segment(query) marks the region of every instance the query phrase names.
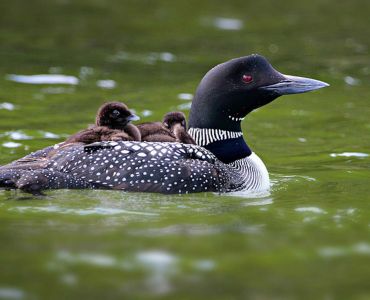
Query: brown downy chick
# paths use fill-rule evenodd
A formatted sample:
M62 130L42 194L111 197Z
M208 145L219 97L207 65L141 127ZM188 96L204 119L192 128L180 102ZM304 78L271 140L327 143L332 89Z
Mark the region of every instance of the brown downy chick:
M172 132L167 128L164 126L162 122L145 122L147 123L138 124L137 126L140 131L141 135L141 139L142 141L153 142L176 142L176 138Z
M180 112L170 112L165 115L162 122L149 122L136 125L140 130L142 141L155 142L178 142L191 144L195 144L194 140L191 137L186 131L186 124L185 115Z
M163 125L167 128L172 132L176 139L176 141L187 144L195 144L195 142L191 136L187 133L186 128L186 118L183 112L169 112L164 116L163 121Z
M73 135L66 140L64 144L74 143L79 142L87 144L102 141L141 141L141 137L140 132L135 125L130 124L131 121L139 120L139 117L132 113L125 104L118 102L109 102L102 105L99 109L97 113L95 125L93 125Z

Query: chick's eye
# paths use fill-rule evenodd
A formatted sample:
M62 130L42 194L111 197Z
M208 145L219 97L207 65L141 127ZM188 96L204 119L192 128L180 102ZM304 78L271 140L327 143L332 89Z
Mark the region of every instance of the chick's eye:
M117 110L113 110L112 115L116 117L120 115L120 112Z
M252 82L253 81L253 77L250 75L244 74L242 77L243 82L248 83Z

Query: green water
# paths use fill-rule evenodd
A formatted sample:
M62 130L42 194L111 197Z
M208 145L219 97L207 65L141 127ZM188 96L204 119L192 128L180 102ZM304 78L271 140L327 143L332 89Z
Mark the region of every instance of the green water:
M271 194L253 198L207 194L170 196L103 191L51 191L43 199L12 191L0 191L0 299L347 299L370 299L370 156L369 86L370 58L369 1L266 1L134 1L72 0L28 1L0 1L0 164L5 164L30 152L58 142L92 122L97 108L105 99L122 100L135 109L144 121L159 120L164 112L180 109L186 112L189 101L178 99L180 93L193 93L201 77L214 65L231 58L256 53L264 55L283 73L311 77L331 83L331 87L312 93L283 97L251 114L243 123L244 134L250 146L262 158L270 172L273 183ZM7 79L8 74L29 75L55 73L76 76L81 82L77 85L38 85L13 82ZM97 87L97 80L115 80L115 88Z

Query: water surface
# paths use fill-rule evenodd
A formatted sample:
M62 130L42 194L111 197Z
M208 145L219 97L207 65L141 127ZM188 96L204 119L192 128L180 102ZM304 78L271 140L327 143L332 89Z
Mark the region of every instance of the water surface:
M159 120L165 112L178 109L188 112L195 88L206 71L216 64L231 58L256 53L266 56L279 71L289 74L313 77L330 83L331 87L312 93L283 97L249 115L243 123L243 131L250 146L264 161L270 172L273 185L270 194L261 196L201 194L178 196L100 191L53 191L40 198L12 191L0 191L0 299L134 299L160 298L176 299L370 299L370 253L370 144L369 97L370 54L369 2L361 0L346 2L316 0L304 3L289 0L276 2L266 1L121 1L79 0L25 1L1 1L0 36L0 164L6 163L30 152L61 141L93 121L96 109L104 100L122 100L141 116L143 121Z

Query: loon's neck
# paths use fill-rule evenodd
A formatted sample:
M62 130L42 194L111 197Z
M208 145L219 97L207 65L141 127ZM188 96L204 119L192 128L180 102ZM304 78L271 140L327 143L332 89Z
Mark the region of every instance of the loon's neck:
M210 151L220 160L225 163L230 163L243 158L250 156L252 152L243 138L243 135L241 129L238 131L230 131L218 129L208 128L190 128L188 132L199 146L202 146Z

